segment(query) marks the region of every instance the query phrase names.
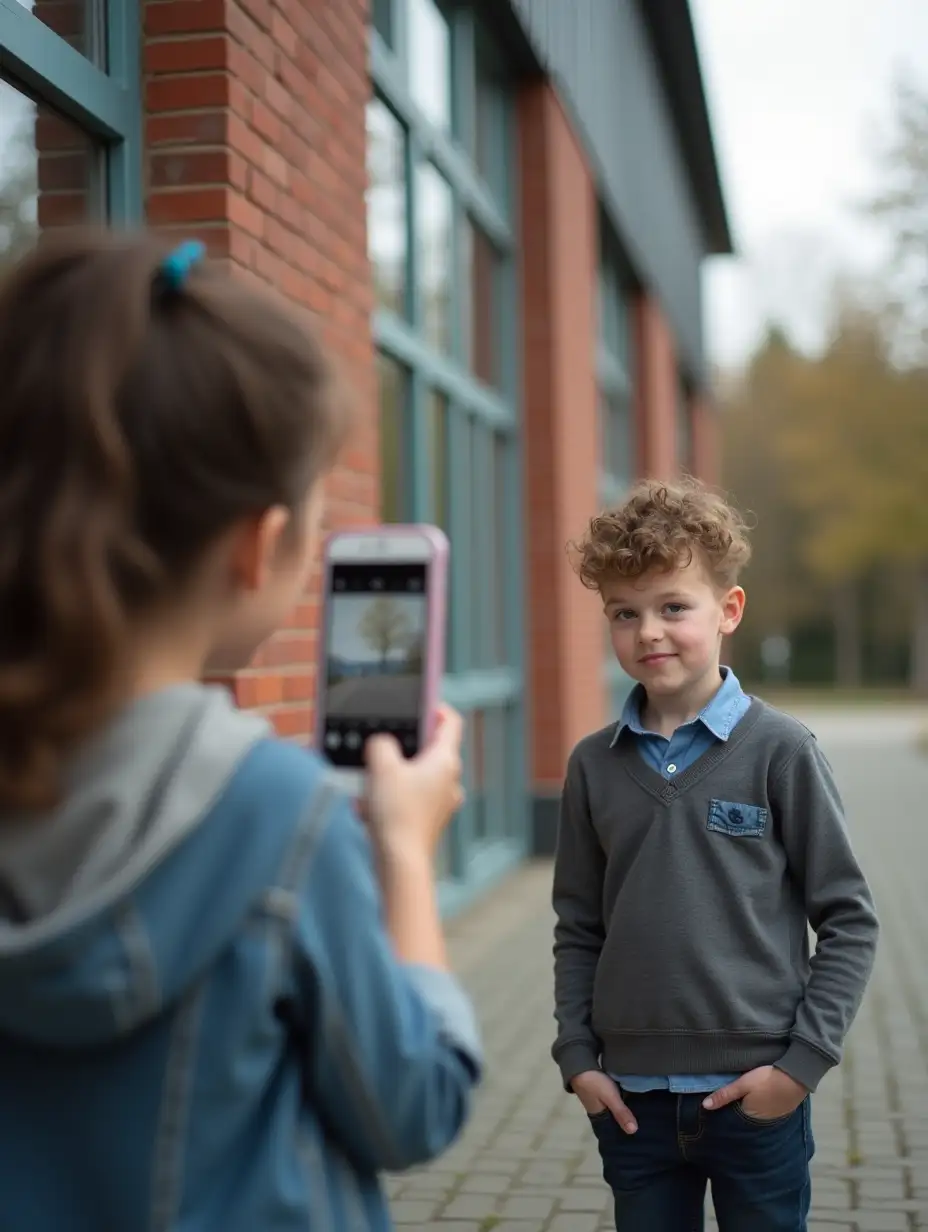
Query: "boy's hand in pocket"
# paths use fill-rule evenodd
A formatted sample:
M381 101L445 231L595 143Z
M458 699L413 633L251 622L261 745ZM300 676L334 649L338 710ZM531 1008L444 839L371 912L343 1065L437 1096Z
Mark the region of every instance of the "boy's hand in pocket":
M774 1120L789 1115L798 1108L808 1094L807 1089L789 1075L770 1064L750 1071L733 1083L714 1092L704 1100L704 1108L715 1110L740 1100L745 1114L758 1120Z
M577 1075L571 1080L571 1086L589 1116L595 1116L608 1110L626 1134L636 1133L637 1125L631 1112L623 1101L616 1083L600 1070L590 1070Z

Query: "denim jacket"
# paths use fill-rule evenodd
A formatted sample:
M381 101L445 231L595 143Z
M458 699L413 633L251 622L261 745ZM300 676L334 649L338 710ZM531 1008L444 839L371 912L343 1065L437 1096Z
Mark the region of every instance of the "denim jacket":
M377 1174L422 1163L444 1151L462 1127L480 1070L480 1052L471 1005L449 974L397 962L388 943L366 835L348 803L327 786L324 765L316 756L271 736L262 721L235 711L222 692L191 684L170 689L134 704L73 762L63 804L45 817L0 817L0 1229L13 1232L378 1232L392 1226Z

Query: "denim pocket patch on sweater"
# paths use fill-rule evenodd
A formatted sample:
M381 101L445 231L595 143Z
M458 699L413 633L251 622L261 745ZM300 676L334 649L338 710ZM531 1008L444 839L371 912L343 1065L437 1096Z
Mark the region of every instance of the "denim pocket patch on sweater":
M764 834L768 814L767 809L759 806L729 802L713 799L709 807L708 829L734 837L758 837Z

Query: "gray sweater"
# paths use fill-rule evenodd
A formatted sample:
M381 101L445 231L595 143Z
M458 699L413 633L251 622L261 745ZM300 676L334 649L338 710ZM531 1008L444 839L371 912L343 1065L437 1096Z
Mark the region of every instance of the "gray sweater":
M563 793L554 879L556 1016L559 1030L553 1053L567 1085L577 1073L600 1067L611 1073L739 1072L772 1062L812 1090L841 1057L843 1041L860 1003L874 960L878 928L872 897L851 847L833 774L814 737L801 723L756 700L725 743L718 743L670 783L643 762L627 732L612 749L614 725L583 740L570 757ZM818 937L810 961L809 924Z

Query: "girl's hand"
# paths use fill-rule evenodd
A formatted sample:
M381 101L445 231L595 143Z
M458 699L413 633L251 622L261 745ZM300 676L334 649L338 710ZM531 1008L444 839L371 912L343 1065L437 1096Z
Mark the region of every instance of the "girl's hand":
M380 856L403 855L433 858L441 835L451 818L463 803L461 747L463 734L463 722L459 714L448 706L439 708L435 734L430 744L409 761L404 758L397 742L390 736L375 736L368 741L365 752L368 771L367 792L362 811Z

